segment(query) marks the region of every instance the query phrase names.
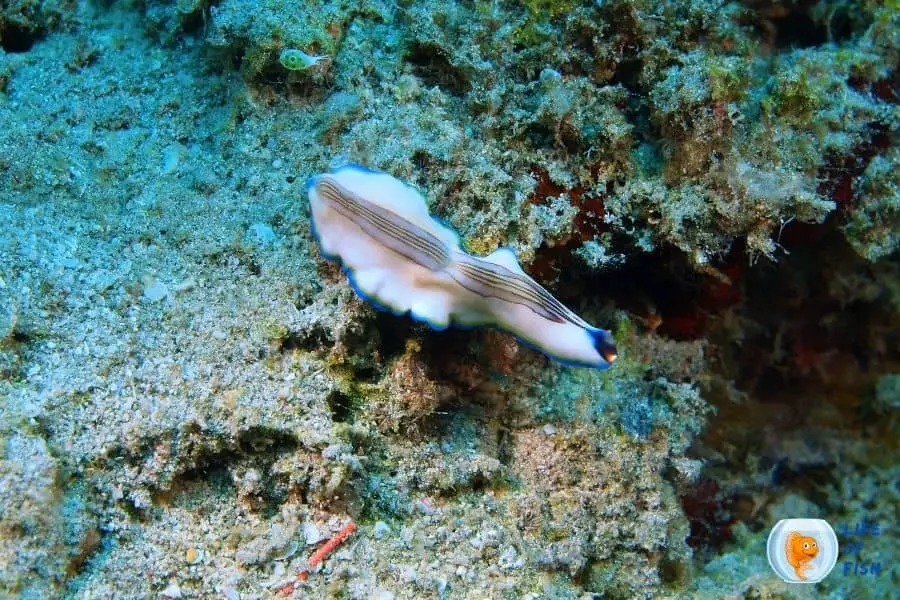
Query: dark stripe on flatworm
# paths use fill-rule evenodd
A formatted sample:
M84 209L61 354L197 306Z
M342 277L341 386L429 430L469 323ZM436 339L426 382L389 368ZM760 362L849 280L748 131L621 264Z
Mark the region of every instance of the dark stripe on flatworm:
M541 286L526 276L515 273L501 266L469 256L457 256L455 267L451 273L455 281L473 293L486 297L494 297L507 302L523 305L544 318L559 323L570 322L584 328L586 324L577 317Z
M359 227L380 244L394 251L426 269L436 271L445 267L450 260L448 251L443 243L429 232L386 209L366 200L341 186L329 178L321 178L316 185L318 193L332 205L335 210Z

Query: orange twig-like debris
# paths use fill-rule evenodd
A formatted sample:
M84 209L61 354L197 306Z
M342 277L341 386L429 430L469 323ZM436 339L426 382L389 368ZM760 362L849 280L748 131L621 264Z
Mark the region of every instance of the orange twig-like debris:
M325 556L326 556L347 537L355 531L357 527L355 523L351 522L342 529L331 539L327 542L309 558L307 562L310 567L313 567L323 560Z
M355 523L351 522L342 529L332 538L314 553L307 561L308 569L301 570L296 577L300 581L306 581L309 575L309 569L313 568L319 563L351 534L355 531L357 527Z

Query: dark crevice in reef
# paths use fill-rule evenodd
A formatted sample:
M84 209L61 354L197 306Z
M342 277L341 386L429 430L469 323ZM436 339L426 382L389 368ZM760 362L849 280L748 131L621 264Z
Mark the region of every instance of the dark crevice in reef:
M440 162L436 157L430 155L429 153L422 149L415 150L410 159L415 166L421 171L426 172L441 165Z
M864 30L868 23L854 22L859 16L851 14L852 6L811 0L798 0L794 2L783 3L760 0L745 0L745 4L752 10L745 15L744 20L755 27L760 37L773 47L777 49L814 47L831 42L837 43L849 39L855 32Z
M686 541L696 551L704 553L704 557L716 555L725 543L732 539L732 527L736 521L734 510L734 497L722 490L717 482L712 479L702 479L695 484L681 499L683 509L690 526L690 534Z
M299 446L293 435L286 432L263 427L255 426L240 433L237 440L239 451L244 454L259 457L264 456L273 461L281 454L292 452Z
M386 363L403 353L411 331L416 322L408 316L400 319L389 313L380 311L375 315L375 326L378 332L378 348L382 359Z
M28 343L31 339L31 337L28 333L17 328L13 330L10 336L10 340L16 343L20 344L24 344Z
M408 316L396 316L388 312L377 310L372 313L372 320L363 327L346 332L342 340L345 346L351 350L350 358L343 366L354 381L373 382L379 379L381 372L381 367L389 363L405 351L407 341L412 335L413 330L418 324Z
M339 390L333 390L326 396L325 400L330 412L333 421L340 423L345 423L351 420L353 412L353 402L351 396Z
M778 494L794 493L818 505L823 487L836 482L835 465L831 463L799 468L787 467L783 461L775 464L763 459L758 467L760 474L767 469L771 474L768 481L760 484L759 473L740 474L731 469L720 467L706 469L698 482L682 494L680 498L684 512L690 526L690 532L687 542L697 552L700 559L705 561L721 552L724 546L733 540L735 524L740 523L752 532L758 532L772 526L765 509L768 503L776 499L772 490L778 489ZM746 483L755 479L758 483Z
M786 10L785 14L773 15L766 20L774 26L774 44L776 48L803 47L813 47L828 42L828 30L824 25L816 23L806 11L801 10L795 5L792 10Z
M536 261L527 269L540 280L557 282L551 287L564 303L577 307L585 297L600 299L644 320L651 315L660 319L660 325L656 330L659 334L681 341L702 338L708 331L711 319L741 299L739 284L732 285L710 274L699 273L680 250L671 247L661 249L651 254L636 255L620 268L598 273L582 263L571 261L569 249L542 247L538 252ZM742 245L737 244L731 253L718 266L723 273L735 273L746 260ZM556 265L570 263L564 270Z
M633 134L637 142L641 142L649 144L656 145L661 138L658 131L658 127L651 122L650 107L646 99L647 91L642 89L638 81L643 67L639 59L632 59L621 64L615 73L610 85L621 84L628 92L628 97L622 108L628 121L633 127Z
M112 468L121 463L140 471L151 469L157 473L150 487L154 504L161 505L192 503L198 487L214 488L217 494L233 495L238 492L233 475L254 468L263 476L258 492L242 496L242 501L248 502L251 509L271 513L284 501L290 491L286 482L270 474L271 465L282 456L296 451L299 445L294 436L286 432L264 427L253 427L238 434L234 443L201 430L196 424L191 424L179 433L164 437L148 437L128 446L120 446L110 452L96 466L100 468ZM136 521L148 518L148 513L125 500L121 505ZM165 457L178 456L177 462L171 462Z
M565 303L574 307L581 305L584 298L597 298L623 309L640 318L659 322L658 333L679 340L692 340L704 337L708 331L710 319L722 313L741 299L738 279L748 261L743 243L737 241L730 252L713 265L709 273L701 273L678 248L665 246L650 254L635 250L629 237L609 229L603 221L589 216L604 213L604 198L613 192L614 182L609 182L605 191L599 193L580 187L565 189L551 182L544 171L537 170L538 183L530 201L540 205L548 198L565 194L572 205L580 208L574 223L577 234L562 243L544 244L536 251L534 260L524 268L537 280L545 283ZM631 257L623 266L600 272L573 258L573 254L585 241L597 239L601 235L611 236L607 245L613 252L623 252ZM640 227L646 227L646 223L636 223Z
M194 5L194 9L180 14L181 30L187 36L202 37L207 24L211 20L210 12L210 8L219 5L220 0L214 0L210 2L199 2Z
M824 465L802 468L795 468L787 465L785 459L772 466L772 481L773 485L791 489L814 503L821 497L818 493L823 484L835 482L836 475L831 465Z
M641 94L646 92L640 82L640 78L643 67L640 58L635 55L629 56L626 55L618 64L609 82L609 85L620 85L633 94ZM632 50L631 54L635 54Z
M0 46L6 53L22 53L30 51L36 41L40 40L43 36L43 31L39 29L35 30L29 28L21 27L11 23L5 23L0 34Z
M299 79L286 76L284 68L278 62L264 68L260 74L260 81L267 83L279 90L283 89L290 97L292 102L305 104L310 107L322 105L328 97L330 85L330 76L314 77L306 79Z
M747 273L745 287L747 299L741 307L743 316L755 325L745 329L740 355L733 358L733 374L743 389L765 396L778 392L807 390L840 363L866 372L880 364L900 360L891 350L900 347L900 331L888 297L878 281L894 270L889 260L873 265L856 256L837 230L828 231L813 247L798 247L776 264L764 265Z
M437 86L455 96L463 96L469 91L470 83L464 72L460 69L451 64L449 57L444 49L436 45L414 42L406 53L406 58L415 68L415 73L429 86Z
M794 493L816 504L824 486L836 483L835 463L790 467L785 459L774 460L764 456L757 466L758 472L742 474L725 465L707 468L699 480L683 492L680 498L684 512L690 526L690 534L686 542L705 560L719 553L726 544L733 540L733 528L738 522L753 532L758 532L772 525L768 518L765 508L775 497L772 490L778 490L778 494ZM753 446L754 440L745 440L740 443L746 446ZM755 446L751 452L758 452L763 449ZM768 480L759 474L769 473ZM742 457L749 458L749 453L743 453Z
M896 446L886 419L873 419L865 403L880 375L900 367L900 314L885 282L900 278L898 255L873 264L860 257L849 245L839 225L854 208L853 185L872 159L890 140L878 133L847 161L834 160L822 173L819 193L836 201L839 208L822 224L791 223L780 232L777 261L759 257L752 264L744 242L737 241L730 252L712 263L710 273L701 273L682 251L670 247L634 257L618 269L601 274L572 259L572 244L541 247L528 270L571 307L592 296L626 311L660 335L678 340L708 340L707 352L713 382L704 382L704 397L717 408L691 454L707 463L699 481L680 489L682 505L691 527L689 542L700 556L710 556L725 547L737 522L756 532L767 526L767 507L791 493L815 502L816 490L836 482L836 473L856 467L842 456L835 442L848 432ZM613 236L610 248L629 248L629 240ZM567 192L572 203L584 202L585 196L577 190ZM544 195L558 195L560 191L548 189Z
M708 333L715 375L728 385L712 385L703 395L718 408L692 452L707 463L700 482L682 493L682 504L692 526L690 544L702 551L719 549L729 536L731 526L739 521L755 532L769 525L766 507L791 493L815 503L828 485L837 485L842 473L856 469L851 448L857 439L896 449L896 436L886 419L873 418L866 405L881 374L895 370L900 363L900 315L883 282L900 277L897 257L870 264L854 252L837 226L839 214L823 225L802 225L792 234L781 237L789 253L776 262L761 262L744 272L738 282L742 298L733 311L713 319Z
M176 475L166 489L156 494L155 499L156 503L180 503L189 502L197 486L210 486L225 494L233 495L239 492L234 480L234 474L253 468L263 476L258 492L243 495L241 499L253 510L270 516L286 500L289 490L286 482L270 474L272 464L282 456L296 451L298 447L296 439L289 433L264 427L252 427L238 435L236 447L210 451L199 456L190 469Z
M230 451L223 451L207 454L191 468L175 476L165 490L158 491L154 496L154 503L159 504L178 504L183 499L188 497L199 486L207 486L216 489L229 495L234 495L236 490L229 467L238 460L238 454ZM141 517L139 513L131 516Z
M314 326L309 328L297 331L290 331L278 339L278 350L282 352L290 352L296 350L311 351L319 349L328 345L329 335L321 326Z

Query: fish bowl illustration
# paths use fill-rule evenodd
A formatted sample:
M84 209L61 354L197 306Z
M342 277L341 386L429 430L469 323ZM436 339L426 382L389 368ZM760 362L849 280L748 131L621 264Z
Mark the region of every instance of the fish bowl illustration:
M835 566L838 554L838 541L833 529L826 521L819 519L782 519L772 529L767 540L767 554L770 565L775 573L787 583L815 583L825 578Z

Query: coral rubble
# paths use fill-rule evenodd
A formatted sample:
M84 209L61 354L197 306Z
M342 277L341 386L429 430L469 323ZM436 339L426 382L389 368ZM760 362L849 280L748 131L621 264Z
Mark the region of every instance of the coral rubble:
M825 597L884 598L896 587L898 375L900 371L900 155L900 10L895 2L669 0L389 2L379 0L46 2L15 0L0 7L0 524L0 595L26 598L83 597L508 598L807 597L770 574L763 550L769 526L785 516L814 516L857 529L840 540L856 551L815 589ZM509 245L530 275L590 321L613 323L621 358L607 372L563 368L498 331L436 331L375 310L356 297L336 267L320 259L310 227L304 182L350 161L384 170L427 191L428 208L460 232L464 249L479 256ZM352 523L356 530L321 561L308 558ZM304 53L311 65L279 61L285 49Z

